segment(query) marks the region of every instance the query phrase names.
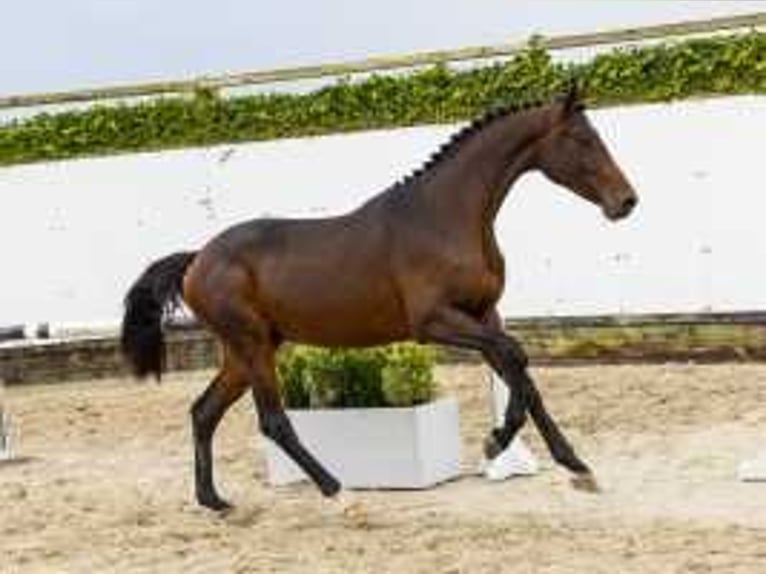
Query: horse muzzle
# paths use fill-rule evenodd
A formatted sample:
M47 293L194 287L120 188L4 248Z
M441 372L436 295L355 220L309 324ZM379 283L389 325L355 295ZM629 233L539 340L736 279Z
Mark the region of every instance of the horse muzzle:
M634 193L625 197L618 202L604 206L604 213L607 218L612 221L617 221L625 218L632 213L638 204L638 198Z

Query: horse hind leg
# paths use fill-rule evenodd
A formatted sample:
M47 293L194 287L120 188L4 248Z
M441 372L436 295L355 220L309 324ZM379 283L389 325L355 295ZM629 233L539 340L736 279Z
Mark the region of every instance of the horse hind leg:
M293 428L283 408L275 368L275 357L277 344L272 337L272 330L268 322L261 318L254 306L236 298L228 301L225 309L219 309L219 316L226 318L216 331L226 342L233 363L252 390L259 418L259 425L262 433L277 444L313 481L325 496L334 496L340 489L340 484L313 456L304 446Z
M334 496L342 489L339 481L326 470L303 445L283 408L279 391L274 362L275 350L273 346L262 345L252 351L255 359L252 365L253 371L252 392L259 419L259 426L262 433L277 444L313 481L324 496Z
M214 379L194 403L191 409L191 414L194 448L195 494L199 504L214 510L225 510L231 507L230 503L220 497L215 487L213 477L213 463L212 440L216 429L223 416L230 406L243 394L247 387L247 382L245 378L236 376L235 372L228 368L225 359L223 369Z

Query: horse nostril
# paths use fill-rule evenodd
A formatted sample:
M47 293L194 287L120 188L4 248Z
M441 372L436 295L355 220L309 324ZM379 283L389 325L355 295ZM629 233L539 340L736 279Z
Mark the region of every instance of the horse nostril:
M622 204L622 212L626 214L632 211L638 203L638 197L632 196L625 199Z
M638 203L638 199L635 195L631 195L618 200L604 208L605 213L608 218L612 220L618 220L627 217L632 211Z

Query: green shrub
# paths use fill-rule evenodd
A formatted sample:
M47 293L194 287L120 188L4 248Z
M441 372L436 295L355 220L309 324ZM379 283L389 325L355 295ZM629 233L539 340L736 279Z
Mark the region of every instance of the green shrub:
M702 38L610 50L583 64L572 65L555 62L537 42L531 42L529 48L506 61L461 71L442 65L395 77L374 75L360 81L345 80L308 94L271 93L221 99L211 90L198 90L194 97L167 97L131 105L96 105L86 110L51 114L46 113L0 126L0 165L116 153L315 135L337 132L451 122L471 118L496 105L520 103L535 99L544 99L561 90L573 75L586 85L589 104L598 106L650 101L664 101L713 94L766 93L766 34L754 31L747 34Z
M280 384L283 399L285 404L302 408L307 408L309 404L309 396L304 381L306 368L313 361L312 354L315 350L308 347L294 346L283 349L278 357L277 364L277 374Z
M432 400L436 394L433 373L435 359L433 351L426 347L407 343L366 349L332 349L298 346L285 350L279 357L277 370L286 406L295 409L318 408L357 408L411 406Z
M435 354L432 348L422 346L399 344L391 347L387 355L387 361L381 372L382 392L387 404L394 406L409 406L425 403L432 399L435 393L435 381L433 375L433 365L435 361Z

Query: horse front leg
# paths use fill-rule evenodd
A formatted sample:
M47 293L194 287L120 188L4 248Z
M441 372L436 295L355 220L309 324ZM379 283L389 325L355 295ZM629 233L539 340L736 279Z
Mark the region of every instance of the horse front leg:
M486 360L503 379L511 391L518 390L515 394L511 392L507 407L504 427L493 430L485 444L485 448L488 458L492 458L506 448L515 435L515 427L520 407L516 402L519 395L523 397L522 402L545 442L554 460L576 474L585 474L590 472L589 468L575 453L572 447L545 406L541 395L527 369L514 359L504 360L491 353L484 353Z
M503 352L483 351L483 355L489 364L508 386L510 391L509 402L506 408L506 418L504 427L492 431L485 442L485 452L489 458L493 458L507 447L515 435L514 424L518 417L518 410L522 407L513 403L520 395L523 404L533 421L555 461L575 474L573 481L575 487L595 492L598 488L590 468L580 459L552 416L548 411L540 393L528 371L528 359L520 342L505 332L499 315L495 310L487 320L488 325L497 332L503 341L501 345ZM514 396L513 389L518 390Z
M494 312L487 320L481 321L458 309L448 308L432 315L429 321L423 325L421 338L428 341L480 351L485 359L509 387L510 395L503 426L493 430L485 445L485 450L492 458L507 448L523 425L529 413L555 461L576 474L575 486L593 490L596 486L589 468L575 453L573 448L547 410L540 394L528 372L528 360L520 344L504 332L498 315Z
M421 327L418 334L418 340L479 351L487 361L500 375L509 386L510 398L506 410L503 426L492 431L490 438L484 444L489 458L493 458L507 447L526 421L527 399L524 392L523 379L518 376L526 365L526 358L520 348L504 337L502 331L493 323L480 321L459 309L450 307L439 310L431 314Z

